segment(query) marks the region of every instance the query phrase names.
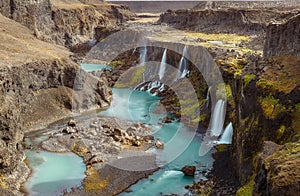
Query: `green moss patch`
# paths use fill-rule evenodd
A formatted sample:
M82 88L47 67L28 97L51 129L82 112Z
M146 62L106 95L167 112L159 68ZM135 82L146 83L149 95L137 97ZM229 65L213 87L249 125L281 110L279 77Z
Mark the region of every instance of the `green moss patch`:
M240 188L236 193L237 196L252 196L252 193L254 188L255 180L254 182L254 177L252 177L252 179L245 185Z
M272 62L266 63L266 69L265 73L261 76L261 78L256 84L256 86L267 92L274 94L277 92L282 92L286 94L289 94L292 90L296 88L300 81L300 71L299 67L300 61L297 57L285 56L281 56L283 57L276 57Z
M279 103L279 99L276 99L272 96L268 96L266 97L260 97L259 100L261 107L263 111L264 116L268 119L272 120L276 119L279 114L287 111L288 110L284 106Z
M252 74L248 74L243 77L244 83L244 87L247 87L250 82L257 77L255 76L257 75Z

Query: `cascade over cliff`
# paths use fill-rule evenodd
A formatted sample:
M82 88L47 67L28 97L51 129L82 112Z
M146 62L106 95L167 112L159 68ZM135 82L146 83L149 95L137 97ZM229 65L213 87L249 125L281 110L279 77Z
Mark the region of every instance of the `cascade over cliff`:
M243 187L238 191L239 195L251 194L258 195L281 195L285 194L294 195L299 191L299 160L299 142L300 129L299 125L300 113L300 105L299 54L299 4L289 11L277 9L247 9L243 7L239 9L231 9L227 8L212 10L217 7L206 8L205 6L196 10L186 10L168 11L160 16L160 22L169 24L180 29L211 33L230 33L260 35L265 38L264 51L264 58L257 55L251 56L235 63L229 63L217 57L216 61L222 73L229 96L226 120L233 123L234 130L231 159L231 167L235 168L236 174ZM264 141L271 141L282 146L270 145Z
M24 156L22 146L24 131L28 130L37 126L42 126L54 121L69 116L73 110L75 112L92 109L101 108L108 106L111 100L111 90L108 88L106 80L102 78L97 79L79 69L81 68L68 57L72 54L65 48L60 46L47 43L35 39L30 30L16 22L0 15L0 101L1 105L0 112L0 144L1 148L0 157L0 189L12 190L17 195L21 183L25 181L27 173L23 162ZM83 85L83 90L79 84Z
M71 46L92 40L94 37L94 29L99 26L104 25L113 25L131 19L134 14L129 11L127 6L110 4L102 1L89 1L67 0L46 0L32 1L10 0L0 0L0 13L26 26L33 31L36 37L41 40L67 46Z

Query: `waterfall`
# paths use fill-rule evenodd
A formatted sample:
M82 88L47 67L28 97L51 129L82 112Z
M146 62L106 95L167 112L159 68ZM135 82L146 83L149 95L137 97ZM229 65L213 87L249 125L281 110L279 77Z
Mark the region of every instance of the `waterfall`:
M220 139L217 143L220 144L230 144L232 143L233 127L231 122L230 122L225 129Z
M231 121L226 127L221 137L218 141L214 142L216 144L232 144L233 128Z
M135 47L132 53L132 56L134 53L135 55L136 49Z
M162 92L164 89L164 84L161 84L161 85L158 90L160 92Z
M209 101L209 97L211 89L211 87L209 86L206 97L206 101L210 102Z
M210 86L207 91L206 98L202 105L200 107L200 111L208 107L209 105L209 100L211 88Z
M176 80L178 80L185 77L188 73L189 72L187 68L187 62L185 57L187 52L187 46L184 46L183 53L181 58L179 62L177 73L177 75L175 79Z
M218 100L214 108L213 114L212 117L212 122L210 132L211 130L211 136L219 136L221 133L223 129L223 127L225 116L225 100L224 102L221 98L220 100Z
M148 90L146 91L151 92L151 90L155 88L159 88L161 84L160 82L156 81L148 83Z
M140 60L140 61L139 65L143 65L141 66L145 65L147 54L147 47L145 47L147 46L143 47L143 49L141 49L139 58Z
M164 76L165 71L166 67L167 53L167 49L165 49L163 54L159 70L159 74L158 72L159 76L160 81Z

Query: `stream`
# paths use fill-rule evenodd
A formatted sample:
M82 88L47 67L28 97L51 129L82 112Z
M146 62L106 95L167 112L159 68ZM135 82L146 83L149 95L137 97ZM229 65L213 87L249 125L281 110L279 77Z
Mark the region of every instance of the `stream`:
M174 193L182 195L187 192L185 186L190 185L204 177L201 171L208 170L212 167L213 159L211 154L215 150L212 150L204 156L200 157L198 154L201 143L202 136L191 131L181 123L176 121L167 124L163 124L161 119L169 114L164 110L157 112L157 109L161 106L159 102L159 97L153 95L148 92L125 89L121 89L113 88L113 101L110 108L105 111L100 112L98 116L110 116L132 121L144 123L153 130L153 136L161 141L165 144L165 150L149 149L157 154L157 164L162 168L147 178L140 180L137 184L133 185L129 188L132 192L128 193L121 193L121 195L139 196L169 194ZM52 153L33 149L26 151L27 158L29 165L32 169L32 174L25 186L25 190L31 195L61 195L64 190L68 190L72 187L80 186L81 182L85 176L85 166L81 158L73 153ZM47 135L48 129L26 137L25 142L34 146L38 146L44 140L48 138ZM195 177L186 176L179 170L186 165L193 165L197 167Z
M118 117L118 118L146 123L153 131L153 136L154 136L165 143L165 149L163 150L149 149L152 151L156 152L158 165L163 165L160 169L148 178L140 180L137 184L133 185L129 188L132 192L128 193L121 193L122 196L128 195L133 196L147 195L151 196L163 194L169 194L174 193L182 195L188 191L183 187L190 185L204 177L201 172L201 171L210 169L212 167L213 159L211 155L212 151L200 158L198 154L201 143L202 135L196 134L194 138L193 137L195 133L189 130L181 123L176 121L162 125L159 121L168 114L164 113L157 114L155 111L159 105L159 98L150 94L149 92L138 91L127 89L113 89L113 102L111 107L107 110L101 113L101 115ZM185 176L180 170L187 165L193 165L197 167L196 176L194 177Z

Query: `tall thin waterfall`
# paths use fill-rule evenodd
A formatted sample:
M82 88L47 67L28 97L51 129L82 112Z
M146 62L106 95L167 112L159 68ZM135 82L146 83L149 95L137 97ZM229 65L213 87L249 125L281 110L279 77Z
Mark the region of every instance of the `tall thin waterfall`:
M161 80L164 76L165 71L166 67L167 53L167 49L165 49L163 54L160 66L158 76L159 74L159 79Z
M134 53L135 55L136 49L135 47L132 53L132 56Z
M145 65L145 63L147 59L146 60L147 54L147 48L145 45L145 48L144 46L142 50L141 48L140 56L139 57L140 61L139 65Z
M225 100L224 102L221 98L220 100L218 100L215 106L212 117L212 122L210 132L211 130L211 136L219 136L221 133L222 132L225 118Z
M209 87L207 91L206 98L202 106L201 105L201 110L208 107L210 102L210 98L209 100L210 96L211 87Z
M184 46L183 53L181 58L179 62L177 73L177 75L175 79L176 80L178 80L184 77L188 74L187 63L185 56L186 56L187 50L187 46Z
M220 139L217 143L220 144L230 144L232 143L233 127L231 121L226 127Z

